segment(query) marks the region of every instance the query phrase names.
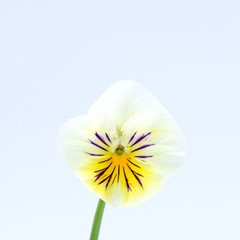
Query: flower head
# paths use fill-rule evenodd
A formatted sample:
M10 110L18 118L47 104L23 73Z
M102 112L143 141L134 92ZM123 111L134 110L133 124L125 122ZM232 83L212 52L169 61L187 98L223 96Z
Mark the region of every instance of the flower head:
M151 197L161 189L164 179L171 174L181 166L185 152L183 134L175 121L167 111L155 97L135 81L125 80L117 83L108 89L90 109L88 115L81 116L71 119L64 125L59 134L58 138L58 142L62 155L70 167L83 182L87 188L97 195L106 202L114 206L121 207L127 207L136 205Z

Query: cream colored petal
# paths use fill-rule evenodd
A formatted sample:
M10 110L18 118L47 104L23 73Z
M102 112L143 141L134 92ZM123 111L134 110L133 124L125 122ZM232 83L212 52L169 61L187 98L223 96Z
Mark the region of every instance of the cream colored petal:
M87 188L106 202L111 205L115 207L130 207L135 206L143 202L151 197L160 190L163 184L164 178L160 172L154 169L152 165L141 163L141 171L139 172L137 168L132 167L133 170L141 174L142 174L143 178L140 177L143 185L142 188L133 175L126 166L125 169L126 176L129 182L129 190L126 184L126 180L123 176L123 172L122 167L120 173L120 179L118 182L117 178L113 183L114 176L107 187L107 182L108 181L104 181L110 174L108 174L112 172L113 168L98 181L97 182L93 181L93 177L98 173L92 174L96 170L96 166L95 162L90 164L84 164L79 170L79 176L83 181ZM100 183L103 181L104 183ZM103 166L106 167L107 165Z
M182 164L185 156L185 142L184 137L179 127L175 121L168 112L157 112L156 111L142 114L129 119L124 125L122 129L124 136L124 143L130 147L133 152L135 156L153 156L144 160L146 161L160 171L163 176L168 176L175 172ZM134 142L142 136L149 133L149 135L131 147ZM136 132L136 134L133 140L128 145L129 140ZM151 146L141 149L142 146L146 146L151 144ZM139 158L143 160L145 158Z
M103 119L91 119L89 116L85 115L83 116L75 117L66 122L60 131L57 139L57 143L63 157L66 162L73 171L77 172L83 161L89 161L101 158L101 155L105 156L109 150L110 144L106 136L106 133L112 134L114 130L114 126L108 121ZM96 133L104 140L108 143L108 146L101 142L96 135Z
M89 112L90 115L95 117L98 116L103 116L110 119L114 122L116 126L118 131L127 120L132 117L147 111L152 110L164 111L164 108L155 96L154 96L146 89L141 85L134 81L130 80L124 80L119 82L118 82L105 91L105 92L93 105L90 109Z

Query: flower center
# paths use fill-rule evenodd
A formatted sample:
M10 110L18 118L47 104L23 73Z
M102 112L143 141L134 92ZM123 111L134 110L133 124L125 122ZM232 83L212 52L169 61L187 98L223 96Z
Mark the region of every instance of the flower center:
M97 169L93 171L94 175L93 180L98 185L104 184L106 190L111 187L114 183L121 184L121 186L126 186L127 191L132 191L138 187L144 189L143 181L145 175L147 176L151 173L142 167L142 163L148 161L144 159L147 159L153 157L153 155L146 155L142 150L149 147L153 146L154 144L146 141L147 137L152 133L150 132L137 136L136 137L137 131L130 137L128 141L121 136L110 134L105 133L105 137L95 132L95 135L98 140L93 141L89 139L90 144L96 147L97 152L87 152L85 153L91 156L96 157L96 161L92 163L94 164L92 169Z
M121 156L125 151L124 152L124 148L121 144L119 145L118 146L115 151L117 155Z

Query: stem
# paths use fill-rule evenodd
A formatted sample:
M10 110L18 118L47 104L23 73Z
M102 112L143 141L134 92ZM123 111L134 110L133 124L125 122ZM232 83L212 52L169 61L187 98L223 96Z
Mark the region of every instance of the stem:
M94 220L92 225L92 229L91 233L90 240L97 240L99 235L99 232L101 224L103 214L105 205L105 202L103 200L99 199L98 205L95 213Z

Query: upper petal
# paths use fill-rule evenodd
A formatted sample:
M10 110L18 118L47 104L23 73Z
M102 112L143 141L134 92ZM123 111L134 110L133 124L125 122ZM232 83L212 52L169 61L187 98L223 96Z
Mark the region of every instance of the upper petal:
M164 107L162 105L154 95L153 95L146 89L143 86L132 80L125 80L118 82L105 91L105 92L92 106L89 111L89 115L96 117L102 116L112 120L115 124L118 131L127 119L136 115L152 110L165 111Z

